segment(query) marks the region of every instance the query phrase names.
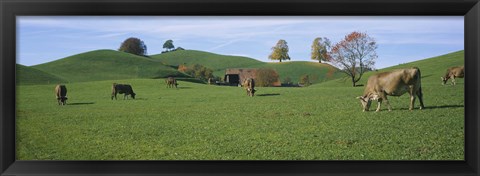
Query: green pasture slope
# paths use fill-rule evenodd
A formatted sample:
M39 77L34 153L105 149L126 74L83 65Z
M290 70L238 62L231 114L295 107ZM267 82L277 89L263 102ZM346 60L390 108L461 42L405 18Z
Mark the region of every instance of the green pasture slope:
M27 85L40 84L54 84L63 83L67 82L67 81L54 75L38 70L33 68L18 64L16 64L16 75L18 79L16 81L17 84Z
M464 160L464 88L463 79L455 86L440 84L440 76L427 70L445 70L445 66L463 64L463 53L460 52L418 62L418 66L422 69L424 98L426 109L418 111L418 100L415 111L408 111L408 95L389 98L394 111L389 112L383 107L381 112L362 112L360 103L355 97L362 94L363 87L352 87L340 82L333 83L329 82L301 88L273 87L259 87L255 97L248 97L243 89L238 87L218 86L179 81L179 89L166 88L163 79L131 79L79 82L67 84L69 101L67 106L58 106L53 94L54 85L18 85L17 90L17 148L17 159L22 160ZM111 82L130 83L137 94L136 100L124 100L120 94L119 100L110 100Z
M214 75L221 77L223 77L227 68L271 68L275 70L279 73L280 80L283 82L285 78L289 77L294 84L300 81L300 77L304 75L309 75L312 83L317 83L338 78L342 76L340 72L334 67L327 64L322 64L313 62L299 61L291 61L279 63L266 63L247 57L237 56L221 55L202 51L190 50L181 50L162 54L152 55L151 58L167 65L176 66L183 64L191 65L195 64L199 64L211 69L214 70Z
M142 57L128 53L111 50L94 50L96 51L87 52L46 63L38 65L32 66L34 68L54 75L69 81L72 82L78 82L104 80L119 79L150 78L157 78L171 76L185 76L175 69L153 60L147 57Z
M376 71L369 72L365 73L361 80L356 85L361 85L366 84L369 76L378 72L389 71L396 69L406 68L417 67L421 70L422 80L422 85L425 86L436 85L441 84L441 77L443 77L449 67L455 66L459 66L464 65L464 50L460 51L454 52L439 56L413 62L402 64L396 66L390 67ZM339 79L328 81L316 86L329 87L337 87L342 86L351 87L352 85L351 79L347 79ZM463 84L463 79L457 79L457 83ZM447 84L451 83L450 79Z

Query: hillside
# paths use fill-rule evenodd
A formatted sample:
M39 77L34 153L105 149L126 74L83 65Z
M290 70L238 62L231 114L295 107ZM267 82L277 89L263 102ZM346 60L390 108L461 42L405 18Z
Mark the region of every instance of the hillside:
M55 84L63 83L67 82L63 79L54 75L41 71L37 69L18 64L16 64L16 75L17 81L16 79L17 84L27 85L36 84Z
M167 65L177 66L181 64L185 64L190 65L199 64L211 69L215 71L222 70L224 71L225 68L237 68L246 67L254 65L264 64L263 62L247 57L235 56L221 55L202 51L192 50L181 50L177 51L160 54L149 56L153 59L161 62Z
M375 71L365 73L362 78L357 84L358 85L365 84L369 76L378 72L382 72L391 70L396 69L404 68L417 67L421 70L422 80L422 85L435 84L441 84L441 79L439 78L443 76L448 68L454 66L464 65L464 50L460 51L454 52L439 56L413 62L398 65L382 69ZM344 86L352 86L350 79L341 78L340 79L332 80L315 86L333 87ZM458 78L457 83L463 84L464 80Z
M152 59L131 54L112 50L95 50L97 51L86 52L43 64L33 66L33 68L43 71L72 82L92 81L103 80L127 79L136 78L157 78L171 76L184 76L183 74L174 69Z
M299 61L293 61L278 63L267 63L246 57L222 55L207 52L192 50L183 50L161 54L153 55L150 57L167 65L177 66L181 64L185 64L189 65L198 64L202 65L214 70L214 75L216 76L223 77L227 68L271 68L276 70L279 74L282 82L288 77L294 83L299 82L302 75L308 75L313 83L317 83L341 77L341 76L335 67L327 64L320 64L315 62Z

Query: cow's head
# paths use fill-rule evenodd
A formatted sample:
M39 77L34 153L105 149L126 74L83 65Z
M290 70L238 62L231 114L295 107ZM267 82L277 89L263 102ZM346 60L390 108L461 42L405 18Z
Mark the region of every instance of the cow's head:
M132 98L135 99L135 96L136 94L132 92L131 95Z
M371 107L372 98L368 97L370 96L364 95L366 96L360 96L355 98L359 99L362 105L363 109L363 111L369 111L370 105Z
M61 97L58 97L57 99L62 105L66 105L66 100L69 99L65 96Z
M446 77L441 77L442 83L442 85L445 85L448 80L448 78Z

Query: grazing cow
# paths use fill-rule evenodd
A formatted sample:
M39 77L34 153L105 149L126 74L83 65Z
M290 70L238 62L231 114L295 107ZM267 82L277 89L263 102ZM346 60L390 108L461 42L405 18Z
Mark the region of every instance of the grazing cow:
M445 85L448 80L448 79L452 79L452 84L455 85L456 85L455 78L464 78L464 66L455 66L457 67L452 67L448 68L446 73L444 77L441 77L442 81L442 84Z
M169 87L173 88L173 87L177 88L178 84L175 78L173 77L168 77L165 81L167 85L167 88L171 88Z
M55 94L59 105L66 105L66 100L68 99L66 93L67 95L67 89L65 85L56 85L55 90Z
M243 85L247 92L247 96L249 96L253 97L255 92L256 92L255 88L255 84L254 79L250 78L246 79L243 83Z
M127 98L128 100L128 97L126 96L130 95L134 100L136 94L134 93L132 88L131 85L125 84L121 84L113 83L112 88L112 94L111 98L113 101L113 98L117 99L117 94L124 94L124 99Z
M364 91L364 95L356 98L361 100L360 101L363 107L363 111L368 111L370 107L372 100L377 100L378 104L376 112L380 111L381 103L383 100L387 104L389 112L392 110L387 98L387 95L392 96L400 96L407 92L409 93L410 97L410 103L409 110L413 110L416 96L418 96L420 103L420 109L424 108L423 100L423 96L421 86L421 77L420 70L416 67L408 69L401 69L388 72L379 73L375 75L370 76Z

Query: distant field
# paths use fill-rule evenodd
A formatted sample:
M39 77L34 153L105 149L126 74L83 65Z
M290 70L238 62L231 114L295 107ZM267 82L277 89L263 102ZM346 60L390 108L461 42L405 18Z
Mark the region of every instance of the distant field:
M350 82L340 78L306 87L259 87L255 97L248 97L243 88L237 87L206 85L187 79L182 79L178 89L167 88L163 79L150 79L156 75L144 76L135 75L135 63L110 68L88 75L105 74L102 80L73 72L66 74L75 80L67 84L69 101L67 106L58 106L54 94L54 83L17 84L16 155L18 160L464 160L464 79L459 79L456 86L441 84L440 78L448 67L464 64L463 50L445 55L367 73L358 84L365 84L367 78L372 74L398 68L416 66L421 69L425 109L418 110L418 100L413 111L408 111L409 95L388 98L394 110L389 113L384 105L381 112L362 112L360 102L355 97L362 95L364 87L352 87ZM137 96L135 100L121 100L110 100L112 82L131 84ZM309 70L301 66L307 64L325 69L317 72L325 76L327 64L292 62L264 64L277 68L288 67L294 70ZM58 66L65 62L80 62L75 59L83 58L92 63L99 63L88 56L93 53L86 53L80 57L76 56L53 64ZM33 68L52 69L46 74L39 75L46 79L55 79L53 65L45 64ZM145 66L157 66L150 63L161 63L154 58L133 57L129 59L141 59ZM99 51L107 56L120 53L109 51ZM119 79L115 77L131 73L130 77ZM27 68L20 68L27 73L37 73ZM111 71L121 71L124 66L127 71L120 74ZM166 71L175 69L161 65ZM19 77L24 81L30 79Z

